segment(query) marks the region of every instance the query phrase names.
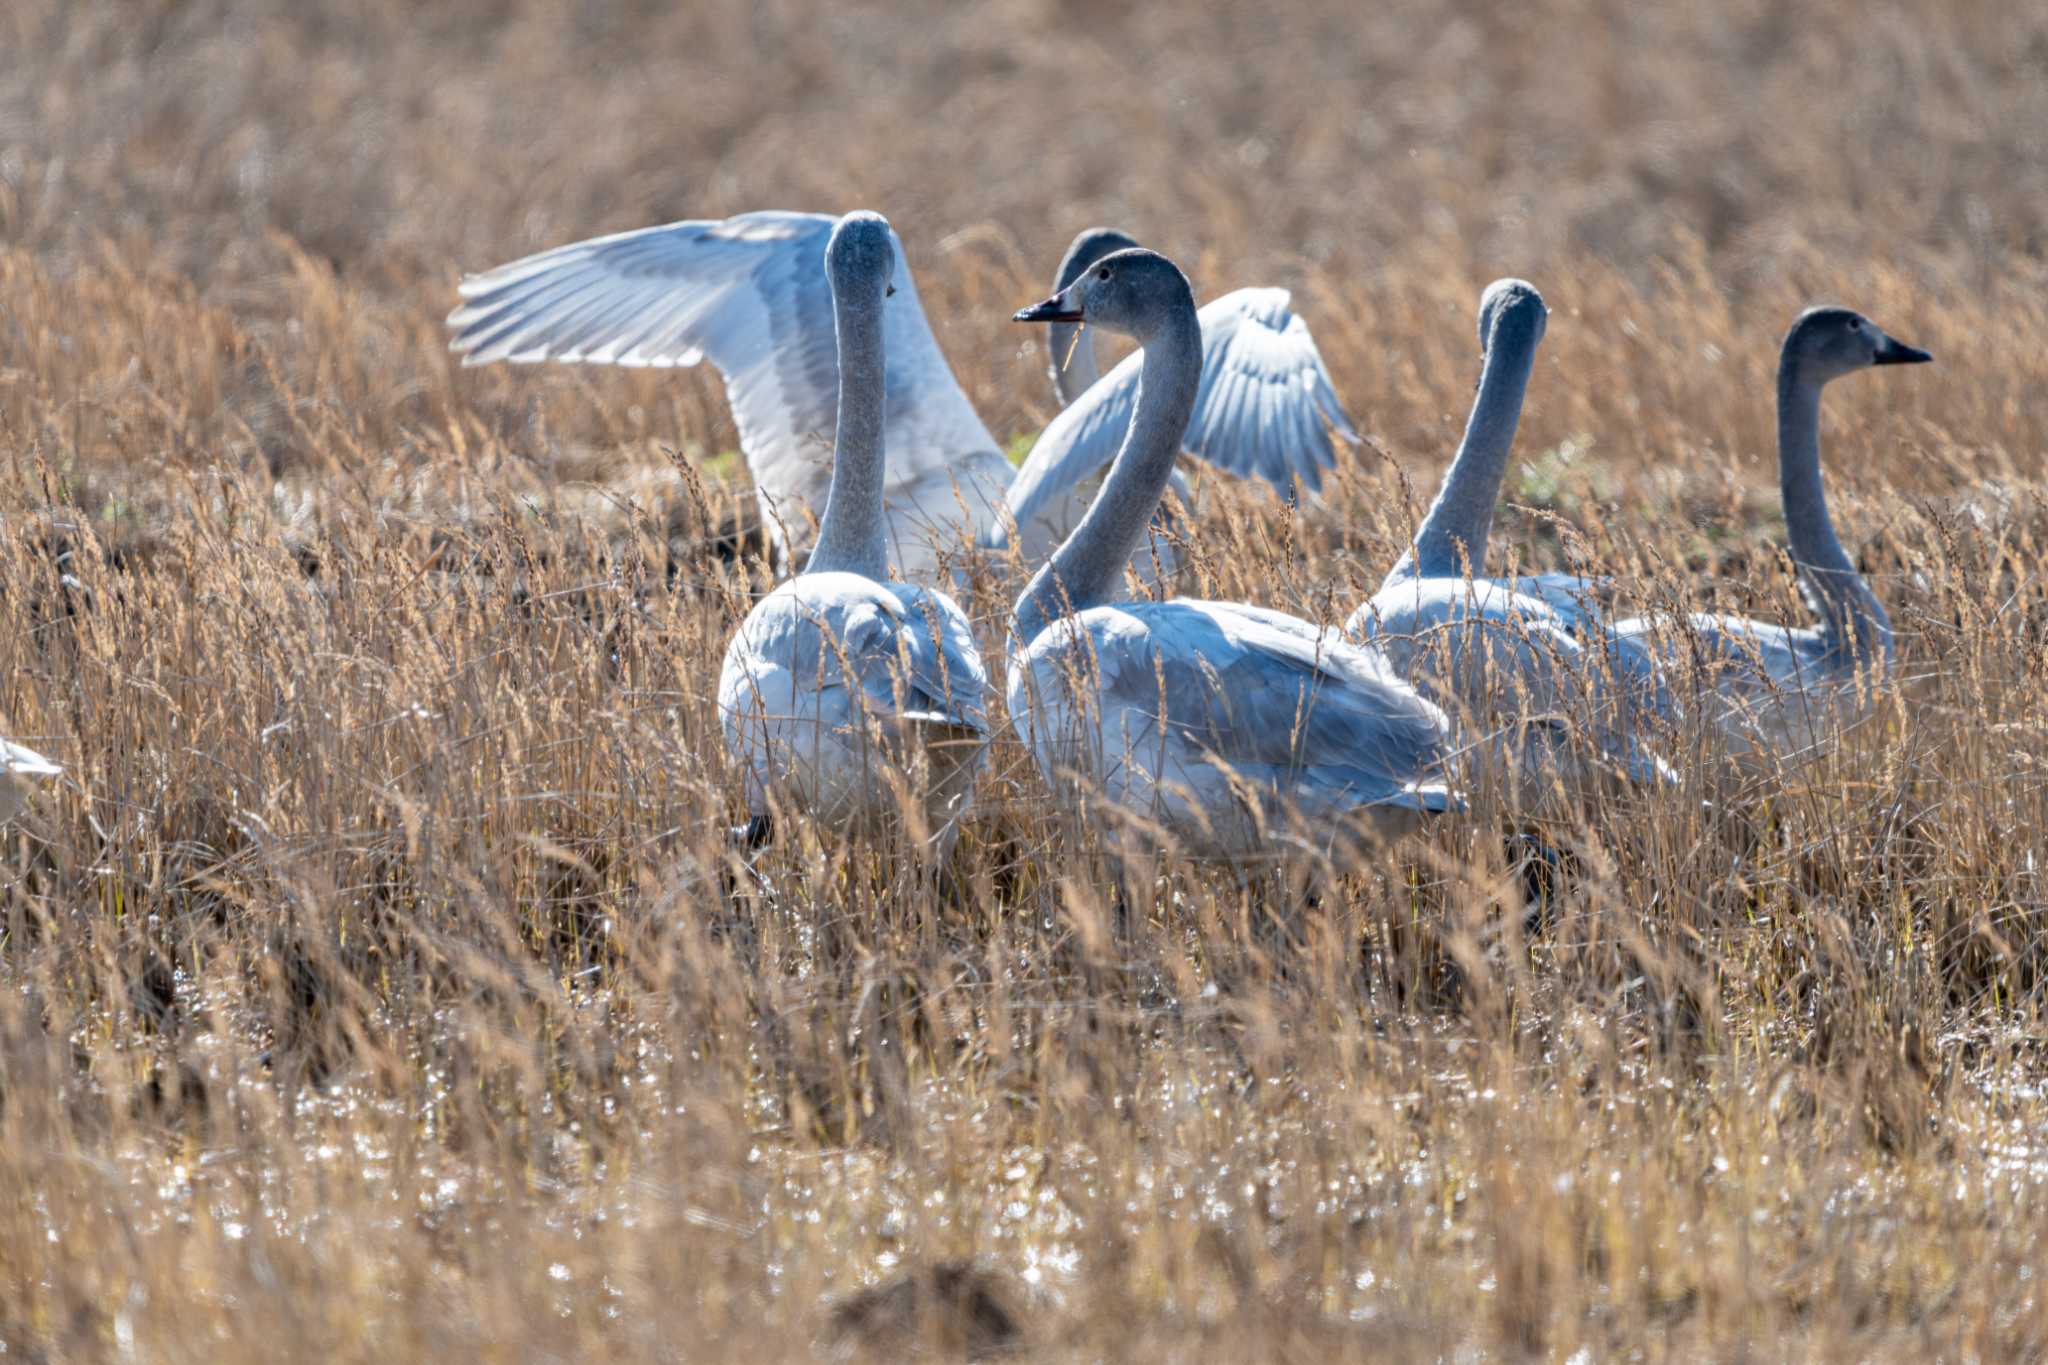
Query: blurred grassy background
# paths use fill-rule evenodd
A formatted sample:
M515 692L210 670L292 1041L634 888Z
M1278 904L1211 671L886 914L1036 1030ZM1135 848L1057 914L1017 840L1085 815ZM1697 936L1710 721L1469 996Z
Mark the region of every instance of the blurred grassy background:
M0 1076L0 1346L31 1359L494 1358L624 1359L1013 1345L1048 1358L2039 1358L2048 1345L2042 988L2048 955L2048 516L2041 479L2048 434L2048 8L1996 3L1585 3L1230 6L356 3L11 0L0 11L0 725L66 764L67 778L5 839ZM760 568L715 543L741 508L715 376L452 366L441 325L459 275L558 242L683 216L864 206L892 217L961 381L1002 440L1050 414L1039 334L1012 325L1078 227L1109 221L1183 261L1203 297L1250 282L1290 285L1370 443L1299 513L1229 486L1205 497L1186 588L1341 619L1389 564L1458 435L1477 365L1471 313L1488 278L1524 274L1554 308L1496 538L1502 559L1618 568L1633 600L1800 615L1777 545L1770 378L1784 327L1810 301L1848 302L1939 362L1830 389L1825 446L1833 505L1902 631L1908 686L1830 762L1707 811L1693 789L1596 815L1555 929L1519 945L1516 883L1486 830L1447 832L1396 868L1339 879L1313 915L1169 866L1116 938L1095 834L1051 809L1018 750L1000 746L950 901L910 859L793 837L751 888L720 856L734 801L709 709L718 656Z
M1619 376L1573 360L1576 333L1629 339L1597 358L1725 394L1727 372L1701 358L1711 342L1763 367L1797 304L1839 298L1934 346L1921 311L1966 304L1976 331L2039 325L2048 218L2048 11L1987 1L1949 6L1934 24L1916 4L1579 4L1230 7L1031 3L907 6L884 13L807 5L224 3L94 5L22 0L0 19L0 236L53 270L90 268L112 251L131 269L172 275L262 339L305 311L289 249L329 271L400 340L441 312L456 274L599 231L763 207L881 209L904 233L955 366L998 435L1039 425L1047 398L1004 305L1035 290L1074 230L1097 221L1120 224L1185 263L1205 296L1251 281L1300 287L1346 392L1392 437L1441 439L1383 400L1384 372L1468 352L1470 299L1493 275L1527 275L1575 325L1552 331L1566 392L1611 387ZM1731 317L1725 339L1597 290L1605 270L1641 291L1673 272L1702 279ZM1444 335L1393 348L1379 292L1428 292ZM2039 452L2036 405L2015 402L1972 436ZM2026 366L1988 363L1967 334L1957 358L2000 392L2025 392ZM436 368L408 353L413 382L375 408L444 387ZM555 385L639 394L628 377L552 379ZM1550 412L1560 386L1538 385L1536 411Z

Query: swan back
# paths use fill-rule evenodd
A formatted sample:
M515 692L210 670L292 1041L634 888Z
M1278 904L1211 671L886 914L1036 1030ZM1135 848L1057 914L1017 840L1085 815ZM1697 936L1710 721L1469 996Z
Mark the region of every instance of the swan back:
M1195 857L1238 858L1272 850L1266 823L1291 810L1322 820L1385 807L1384 834L1405 829L1420 814L1455 809L1459 804L1440 779L1446 732L1443 713L1394 676L1381 656L1283 613L1235 604L1178 600L1096 607L1059 620L1013 656L1008 690L1012 724L1050 782L1081 773L1118 805L1157 820Z
M935 732L963 745L971 776L987 733L985 669L966 617L947 595L917 586L875 582L854 573L804 574L779 586L755 606L728 648L719 680L718 709L728 749L743 768L749 810L762 814L770 791L791 791L820 819L884 815L896 800L882 777L884 759L900 760L913 744L928 743Z

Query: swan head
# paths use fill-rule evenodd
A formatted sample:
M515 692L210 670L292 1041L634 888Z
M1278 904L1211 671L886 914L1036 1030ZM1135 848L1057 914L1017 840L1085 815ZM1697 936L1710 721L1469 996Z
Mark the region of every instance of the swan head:
M1060 263L1056 278L1055 291L1064 290L1098 261L1118 251L1136 248L1139 244L1127 234L1110 227L1093 227L1084 230L1074 239Z
M825 266L836 297L879 299L895 292L890 282L895 268L895 253L890 228L884 216L868 211L856 211L843 216L833 229L825 251Z
M1084 333L1074 323L1056 322L1047 328L1046 342L1051 363L1050 375L1057 398L1063 406L1072 402L1099 377L1100 367L1093 333ZM1055 292L1066 289L1102 259L1115 252L1138 246L1130 236L1113 228L1094 227L1077 234L1060 263L1054 287Z
M1504 278L1492 282L1482 293L1478 315L1478 336L1483 352L1491 350L1497 339L1512 336L1530 346L1540 341L1547 326L1547 308L1539 291L1531 284L1518 278Z
M1053 296L1014 315L1020 322L1085 322L1145 342L1181 316L1193 317L1193 294L1184 273L1166 257L1138 247L1115 252L1094 263L1085 274Z
M1880 365L1924 363L1933 359L1929 353L1896 340L1856 311L1842 307L1827 306L1808 309L1797 320L1783 342L1781 369L1816 383L1824 383L1854 371Z

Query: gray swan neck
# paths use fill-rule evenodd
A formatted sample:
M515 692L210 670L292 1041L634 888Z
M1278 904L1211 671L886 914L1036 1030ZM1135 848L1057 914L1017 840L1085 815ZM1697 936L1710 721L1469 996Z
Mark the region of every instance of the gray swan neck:
M1064 406L1070 405L1099 379L1101 371L1093 332L1080 324L1062 321L1050 324L1046 333L1050 364L1050 375L1058 401ZM1053 291L1056 295L1066 290L1106 255L1139 245L1129 235L1110 227L1093 227L1078 233L1063 257L1056 272Z
M1140 385L1131 424L1108 475L1081 521L1033 578L1019 601L1011 623L1018 642L1027 643L1062 617L1114 600L1124 567L1139 544L1175 468L1200 384L1202 355L1199 323L1191 305L1175 311L1144 343Z
M1387 578L1388 583L1417 578L1442 578L1482 574L1493 513L1507 466L1533 367L1540 333L1533 326L1509 326L1504 319L1488 346L1475 401L1459 448L1409 550L1405 552Z
M880 291L875 298L849 297L834 287L839 383L832 479L816 545L805 572L851 572L881 582L887 578L887 541L884 513L884 426L886 387Z
M1822 383L1804 374L1791 355L1782 357L1777 380L1780 489L1790 551L1813 606L1821 618L1821 633L1852 658L1890 656L1892 632L1888 615L1868 587L1838 538L1826 501L1821 475L1819 431Z

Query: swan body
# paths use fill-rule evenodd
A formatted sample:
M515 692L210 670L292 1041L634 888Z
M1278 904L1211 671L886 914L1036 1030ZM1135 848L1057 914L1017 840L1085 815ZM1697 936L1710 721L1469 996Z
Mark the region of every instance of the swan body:
M965 615L945 594L913 585L879 582L851 573L805 573L780 585L754 606L726 652L717 691L721 726L729 751L742 758L749 813L766 814L771 791L786 792L823 824L867 826L897 810L896 798L879 776L884 764L924 766L914 777L924 793L926 828L940 830L966 810L987 741L986 674Z
M26 808L43 782L62 773L62 767L23 745L0 739L0 825L10 822Z
M1696 613L1678 617L1640 617L1617 621L1610 630L1619 651L1656 660L1668 676L1682 678L1693 665L1703 685L1705 714L1725 745L1728 758L1738 769L1753 772L1785 771L1820 756L1839 733L1868 710L1877 684L1888 666L1888 654L1867 672L1845 669L1834 645L1819 630L1792 628L1730 615Z
M821 514L831 479L831 424L837 388L832 299L819 264L837 218L771 210L720 220L688 220L563 246L466 278L448 324L465 364L554 361L650 367L690 366L708 359L723 376L766 527L784 560L810 540L810 519ZM1120 367L1081 398L1085 412L1042 434L1021 472L1013 470L955 379L918 300L913 278L892 230L894 306L887 311L885 535L892 564L908 581L942 583L942 558L969 542L1001 546L1010 520L1032 527L1047 522L1063 536L1061 491L1096 474L1109 459L1135 400L1137 369ZM1190 450L1228 472L1260 475L1285 488L1297 476L1314 488L1335 457L1332 438L1356 440L1304 325L1288 310L1285 290L1254 290L1216 300L1205 317L1217 329L1204 350L1219 393L1212 424L1190 432ZM1033 500L1011 506L1013 481Z
M1177 600L1097 606L1060 619L1011 657L1007 692L1013 725L1049 782L1059 785L1066 774L1085 774L1109 801L1166 829L1185 852L1216 860L1243 861L1275 850L1275 827L1292 817L1323 829L1362 814L1380 839L1406 833L1425 815L1456 809L1458 801L1432 773L1440 761L1446 723L1442 713L1402 684L1380 657L1297 619L1228 603Z
M1397 835L1428 815L1460 805L1438 775L1447 730L1443 713L1394 676L1381 657L1285 613L1238 604L1199 601L1113 602L1120 566L1143 531L1167 483L1201 385L1201 333L1185 278L1164 256L1127 249L1105 258L1067 289L1017 316L1022 321L1089 322L1129 334L1141 343L1142 387L1111 472L1078 524L1026 589L1013 615L1008 697L1013 726L1049 783L1062 790L1075 779L1127 813L1149 820L1190 857L1234 862L1277 852L1289 843L1273 825L1284 817L1303 817L1317 832Z
M1812 627L1792 627L1728 615L1645 616L1615 622L1608 635L1623 655L1656 660L1670 677L1685 676L1690 664L1704 694L1707 712L1738 768L1783 770L1819 756L1842 729L1869 710L1876 686L1892 668L1894 643L1890 619L1841 544L1826 505L1820 470L1819 419L1821 390L1830 381L1865 368L1929 362L1929 353L1896 340L1848 308L1822 307L1804 312L1784 339L1777 381L1781 497L1791 551L1805 595L1820 621Z
M1466 434L1413 544L1347 624L1347 634L1383 649L1396 671L1455 716L1468 737L1467 755L1509 759L1507 788L1518 809L1538 805L1561 787L1567 798L1619 781L1656 784L1676 780L1668 767L1625 729L1631 710L1614 705L1611 661L1582 644L1579 633L1598 629L1598 613L1591 600L1601 582L1558 573L1497 580L1482 576L1490 524L1547 313L1539 293L1524 281L1495 281L1482 296L1478 326L1486 360ZM1592 734L1579 735L1571 722L1590 717ZM1625 669L1642 672L1647 662L1630 655Z
M823 265L836 310L838 407L834 466L817 543L806 570L756 603L728 646L720 676L717 705L728 753L743 774L748 810L757 822L770 815L778 792L828 823L863 829L902 809L888 767L910 768L927 826L946 844L967 808L986 744L986 674L967 621L957 604L940 591L888 580L884 506L885 352L894 241L885 221L873 214L849 214L833 231Z

